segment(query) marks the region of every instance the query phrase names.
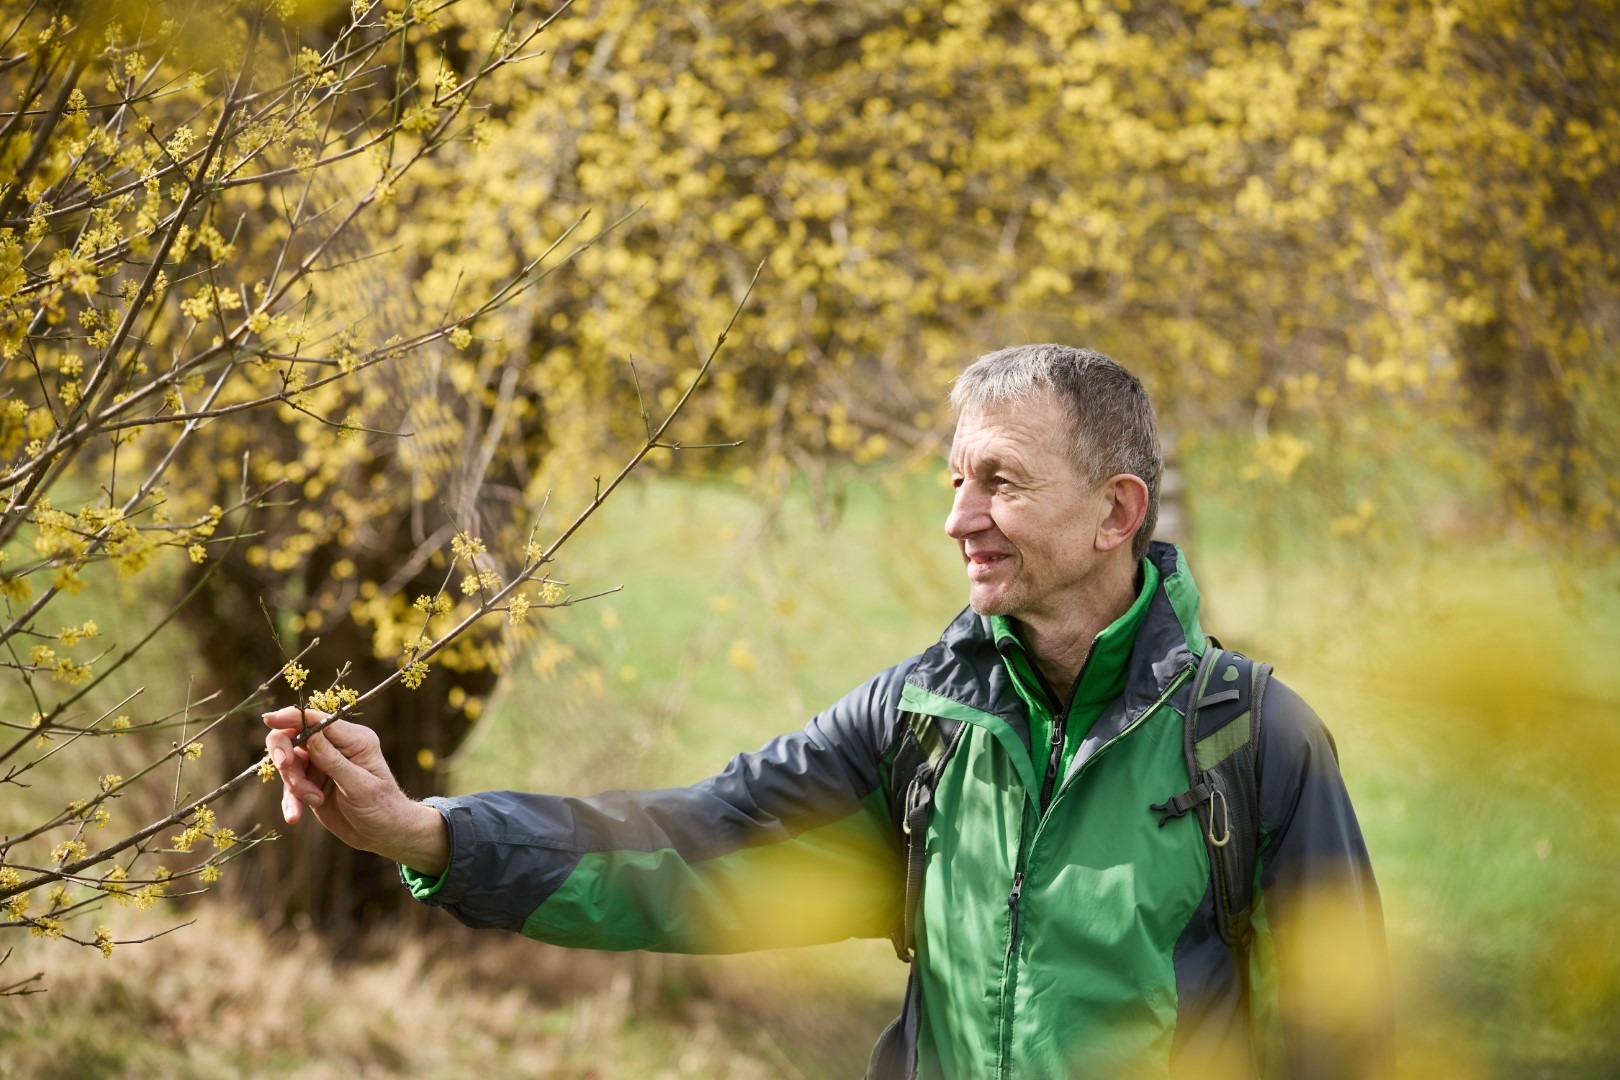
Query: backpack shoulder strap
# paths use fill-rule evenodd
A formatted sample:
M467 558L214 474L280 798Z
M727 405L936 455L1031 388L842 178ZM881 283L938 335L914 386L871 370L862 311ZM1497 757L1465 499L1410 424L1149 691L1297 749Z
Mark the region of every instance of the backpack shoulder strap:
M1237 948L1248 944L1259 836L1256 761L1263 695L1272 667L1211 644L1198 663L1184 716L1184 748L1190 783L1189 790L1151 807L1160 813L1160 827L1192 810L1200 824L1209 858L1218 930L1224 942Z
M908 711L901 716L905 729L890 770L890 803L891 815L906 861L906 876L903 917L891 936L898 958L908 963L913 959L915 944L915 921L926 864L926 832L934 792L945 763L966 726L963 722Z

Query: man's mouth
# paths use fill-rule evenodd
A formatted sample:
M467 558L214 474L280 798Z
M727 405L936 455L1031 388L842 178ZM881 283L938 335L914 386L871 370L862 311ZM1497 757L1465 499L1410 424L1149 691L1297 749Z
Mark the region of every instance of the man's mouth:
M974 552L965 554L968 565L968 573L970 577L976 579L990 574L1002 563L1010 557L1007 553L993 552Z

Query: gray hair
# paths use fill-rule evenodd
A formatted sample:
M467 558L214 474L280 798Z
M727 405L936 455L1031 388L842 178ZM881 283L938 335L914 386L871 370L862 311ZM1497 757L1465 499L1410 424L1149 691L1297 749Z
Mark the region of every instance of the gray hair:
M950 402L958 414L1023 403L1040 394L1052 393L1069 420L1068 454L1087 483L1097 484L1118 473L1140 477L1148 489L1147 511L1141 527L1133 540L1133 558L1143 558L1156 526L1163 461L1153 407L1139 380L1119 363L1097 352L1054 344L1012 346L982 356L959 375L952 386Z

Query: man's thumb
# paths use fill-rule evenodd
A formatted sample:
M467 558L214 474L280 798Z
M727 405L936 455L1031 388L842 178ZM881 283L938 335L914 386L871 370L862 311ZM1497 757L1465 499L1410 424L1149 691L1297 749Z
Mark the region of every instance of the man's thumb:
M312 734L307 741L306 746L316 766L341 787L352 788L355 783L363 778L375 779L369 772L351 760L322 731Z

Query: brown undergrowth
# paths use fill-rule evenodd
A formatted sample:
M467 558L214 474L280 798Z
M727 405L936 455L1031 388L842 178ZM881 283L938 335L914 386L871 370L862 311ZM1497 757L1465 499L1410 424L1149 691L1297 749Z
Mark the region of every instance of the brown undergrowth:
M0 999L0 1077L294 1077L314 1079L363 1077L809 1077L856 1072L889 1006L884 991L871 988L861 968L892 975L877 955L799 953L711 959L569 952L498 933L477 933L445 922L413 940L383 935L328 950L314 935L270 934L221 903L197 905L195 924L150 945L115 949L111 956L50 945L47 993ZM8 984L44 966L45 942L21 941L0 973ZM138 919L149 933L165 926L154 912Z

